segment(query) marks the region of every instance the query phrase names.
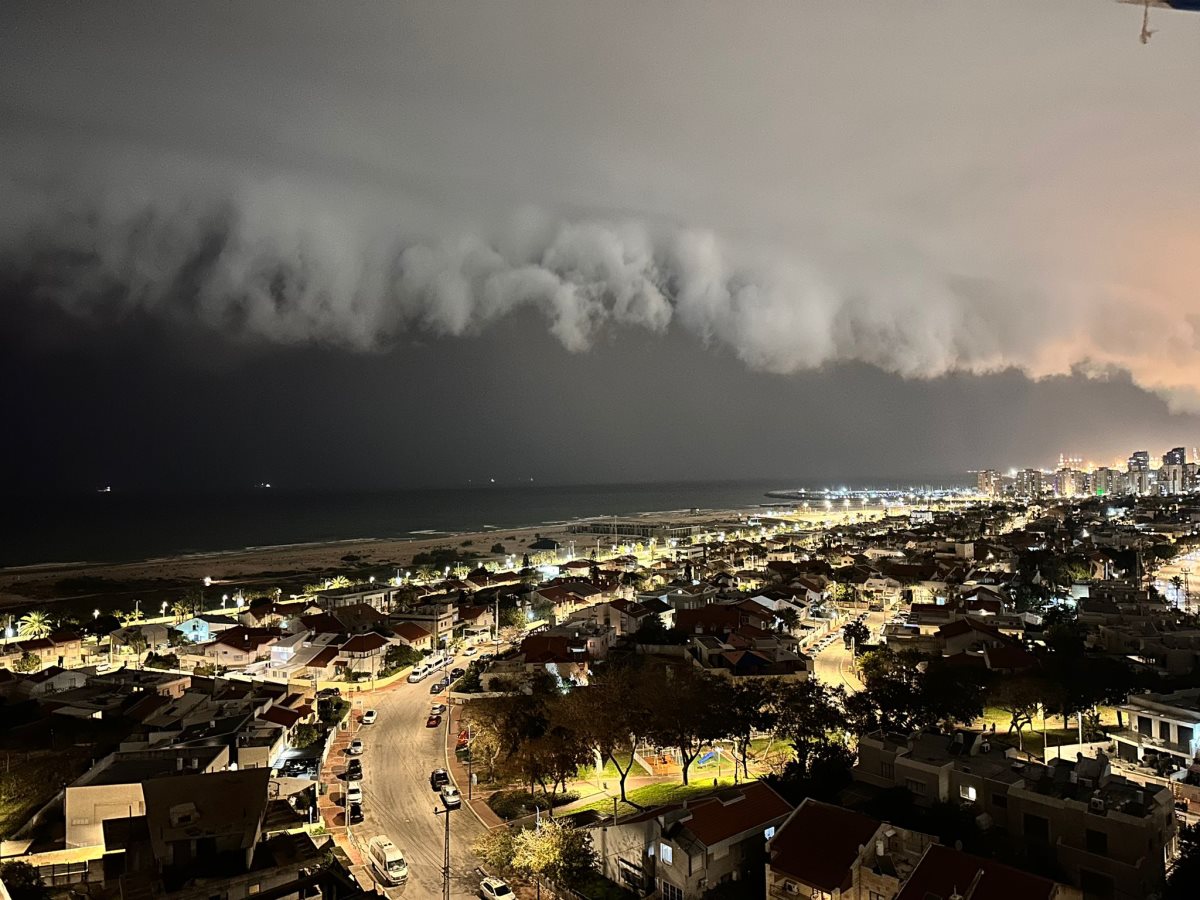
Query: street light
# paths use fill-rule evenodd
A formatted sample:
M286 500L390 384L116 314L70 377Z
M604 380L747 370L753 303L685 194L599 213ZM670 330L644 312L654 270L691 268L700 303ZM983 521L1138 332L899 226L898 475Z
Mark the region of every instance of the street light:
M450 837L450 815L454 808L439 809L435 807L434 812L435 816L443 816L445 825L444 848L444 859L442 868L443 884L443 900L450 900L451 893L450 888L451 862Z
M223 612L226 608L226 604L229 598L229 594L223 594L221 604Z
M94 620L98 620L98 618L100 614L100 610L98 608L93 611Z
M160 617L164 617L168 606L168 601L162 601L161 608Z

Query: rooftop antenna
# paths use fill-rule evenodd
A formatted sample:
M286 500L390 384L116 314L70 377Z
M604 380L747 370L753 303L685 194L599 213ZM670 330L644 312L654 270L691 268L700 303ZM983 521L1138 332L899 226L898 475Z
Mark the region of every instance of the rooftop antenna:
M1140 37L1140 42L1144 45L1149 43L1151 37L1156 31L1149 28L1148 16L1149 17L1150 0L1144 0L1144 11L1142 27Z

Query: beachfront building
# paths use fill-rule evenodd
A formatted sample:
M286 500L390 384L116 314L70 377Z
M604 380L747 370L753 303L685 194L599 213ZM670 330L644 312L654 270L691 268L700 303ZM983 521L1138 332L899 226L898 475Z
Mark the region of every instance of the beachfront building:
M174 627L185 639L193 643L206 643L214 638L219 634L238 625L237 620L230 616L209 614L202 614L186 619Z

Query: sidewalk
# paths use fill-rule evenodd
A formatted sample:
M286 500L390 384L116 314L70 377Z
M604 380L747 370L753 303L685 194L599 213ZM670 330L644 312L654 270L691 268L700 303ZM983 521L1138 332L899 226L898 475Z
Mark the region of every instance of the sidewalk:
M350 873L364 890L372 890L375 883L356 843L350 838L346 824L345 792L346 784L341 775L346 771L348 758L345 752L352 738L351 731L338 729L334 733L328 758L321 770L320 779L322 787L318 800L318 809L325 827L339 849L343 851L351 862Z
M462 794L464 805L470 808L485 828L492 829L506 824L487 804L486 800L494 791L490 789L484 790L469 787L468 769L454 751L459 731L462 706L450 706L446 712L450 723L446 733L445 757L447 770ZM468 800L468 794L473 798Z

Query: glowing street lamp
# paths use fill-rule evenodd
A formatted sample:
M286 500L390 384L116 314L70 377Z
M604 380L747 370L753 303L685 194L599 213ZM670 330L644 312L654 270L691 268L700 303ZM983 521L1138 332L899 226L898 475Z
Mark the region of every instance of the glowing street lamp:
M98 618L100 614L100 610L98 608L93 611L94 620L98 620Z
M161 611L160 615L164 617L167 610L168 602L164 600L161 605Z
M221 602L222 610L225 610L227 602L229 598L229 594L223 594Z

